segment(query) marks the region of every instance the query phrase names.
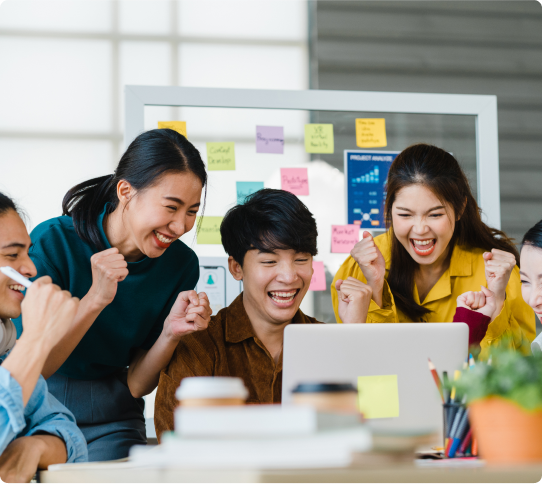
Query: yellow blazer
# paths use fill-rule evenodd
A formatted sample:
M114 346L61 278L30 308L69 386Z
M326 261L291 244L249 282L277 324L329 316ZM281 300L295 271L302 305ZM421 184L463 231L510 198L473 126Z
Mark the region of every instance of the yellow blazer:
M425 316L426 322L452 322L455 313L457 297L466 291L480 291L480 285L487 286L482 249L465 249L456 245L451 256L450 265L428 294L424 301L420 302L417 288L414 283L414 301L433 312ZM506 290L506 299L501 313L490 323L485 336L481 343L482 357L487 357L490 346L498 343L502 338L510 339L510 345L526 354L530 353L530 342L536 337L534 312L522 299L519 271L517 265L512 272ZM410 322L409 318L397 308L387 281L391 257L391 248L390 231L375 238L375 243L383 255L386 265L386 273L383 291L383 308L379 307L372 299L366 323L391 323ZM337 322L342 324L338 312L338 296L335 287L335 281L351 276L363 282L367 282L360 268L350 255L342 265L335 276L331 289L332 301Z

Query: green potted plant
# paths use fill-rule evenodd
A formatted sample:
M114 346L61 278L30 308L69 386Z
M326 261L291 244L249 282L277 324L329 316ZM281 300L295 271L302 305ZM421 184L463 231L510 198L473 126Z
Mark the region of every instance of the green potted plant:
M458 381L454 382L458 393L467 395L467 403L469 411L469 418L480 456L490 463L520 463L542 461L542 353L526 356L503 345L492 350L490 362L478 362L475 367L463 373Z

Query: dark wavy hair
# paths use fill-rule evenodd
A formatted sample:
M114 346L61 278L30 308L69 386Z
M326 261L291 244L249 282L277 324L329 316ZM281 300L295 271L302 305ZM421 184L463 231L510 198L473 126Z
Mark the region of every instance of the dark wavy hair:
M519 254L511 239L502 231L487 226L481 219L481 211L470 189L468 179L455 158L443 149L427 144L417 144L404 149L392 163L388 175L385 209L387 226L392 228L392 207L398 193L402 189L410 185L419 184L429 188L442 202L451 205L455 215L460 215L459 220L455 222L454 232L449 244L450 250L448 255L449 259L456 244L467 249L479 248L488 251L495 248L514 254L519 264ZM387 280L394 297L397 307L413 321L420 321L431 311L413 301L414 275L420 267L394 235L391 239L391 262Z
M304 204L293 194L284 190L272 189L262 189L246 197L243 204L237 205L228 211L223 220L220 228L222 243L227 254L231 256L242 266L247 251L254 249L264 252L272 252L276 250L292 250L302 253L309 253L314 256L317 254L317 229L316 222L312 214Z
M114 174L88 180L70 189L64 197L62 204L63 215L67 215L72 217L76 232L81 239L94 246L100 251L106 248L101 238L97 220L106 203L109 203L107 213L113 212L118 206L117 187L118 181L125 180L138 191L151 187L159 181L165 174L191 172L199 178L206 193L207 173L199 152L184 136L171 129L154 129L141 134L131 143L119 162ZM205 197L202 211L204 211Z
M542 250L542 220L538 222L526 232L522 240L522 246L528 245Z

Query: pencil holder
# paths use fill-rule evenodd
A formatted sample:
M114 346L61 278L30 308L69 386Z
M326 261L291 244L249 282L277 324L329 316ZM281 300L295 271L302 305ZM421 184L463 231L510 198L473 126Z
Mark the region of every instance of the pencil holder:
M443 404L443 421L444 425L443 430L444 446L444 451L445 457L451 458L456 457L461 457L473 455L471 447L472 445L472 435L468 418L468 410L464 403L454 402Z

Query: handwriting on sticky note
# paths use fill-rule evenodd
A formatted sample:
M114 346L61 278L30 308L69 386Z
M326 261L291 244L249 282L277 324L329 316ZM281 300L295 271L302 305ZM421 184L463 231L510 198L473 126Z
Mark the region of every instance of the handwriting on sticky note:
M332 230L331 253L348 253L351 251L355 244L359 242L359 232L360 226L352 224L350 225L332 225Z
M367 419L399 417L399 397L397 375L379 375L377 376L362 376L358 377L358 406L360 411Z
M246 197L264 188L264 182L251 182L239 181L236 183L237 195L237 204L243 204Z
M158 124L158 129L171 129L181 134L185 137L187 138L187 133L186 122L184 121L159 121Z
M256 126L256 153L264 153L283 154L284 150L284 131L283 127L265 126Z
M312 260L313 270L314 270L309 288L309 290L316 291L326 291L326 282L324 262L320 261L316 261Z
M356 118L356 142L358 147L366 148L381 147L387 146L387 142L385 122L385 118Z
M281 168L281 188L286 191L288 191L296 195L309 195L308 170L307 168Z
M235 170L235 142L207 142L207 152L208 170L210 171Z
M218 216L204 216L202 218L197 237L197 244L212 244L217 245L221 244L220 226L224 217ZM198 218L196 226L199 224L200 216Z
M333 124L305 124L305 148L307 153L318 153L323 154L330 153L334 153L334 141Z

